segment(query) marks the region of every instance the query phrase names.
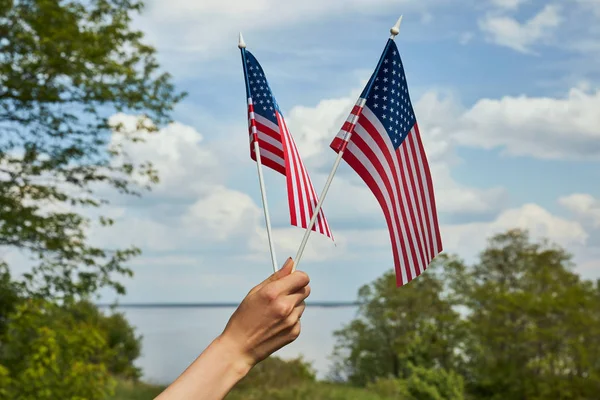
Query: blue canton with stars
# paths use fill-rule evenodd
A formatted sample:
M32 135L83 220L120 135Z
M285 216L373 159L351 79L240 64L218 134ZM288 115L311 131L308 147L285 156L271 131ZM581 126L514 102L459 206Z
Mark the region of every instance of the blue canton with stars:
M276 109L281 114L282 114L269 86L264 72L257 60L250 52L246 50L246 67L249 86L248 91L249 90L248 96L252 98L254 105L254 112L269 120L277 126Z
M395 149L399 147L415 124L416 120L410 98L403 65L396 44L391 39L387 50L383 56L383 60L379 71L375 77L372 87L366 102L366 106L374 113L384 126L392 142ZM360 96L364 99L368 85Z

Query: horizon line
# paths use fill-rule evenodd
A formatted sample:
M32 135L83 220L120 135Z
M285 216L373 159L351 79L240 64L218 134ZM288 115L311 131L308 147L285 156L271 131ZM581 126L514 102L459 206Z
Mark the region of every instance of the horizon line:
M237 308L240 303L238 302L186 302L178 303L159 302L155 303L113 303L115 304L101 303L95 305L101 308L171 308ZM316 301L314 302L306 302L306 307L335 308L341 308L356 307L360 305L360 303L355 301Z

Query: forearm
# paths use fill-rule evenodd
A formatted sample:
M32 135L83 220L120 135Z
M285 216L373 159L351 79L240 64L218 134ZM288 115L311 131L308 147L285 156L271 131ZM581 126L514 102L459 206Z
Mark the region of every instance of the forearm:
M235 343L229 342L227 338L221 335L211 343L199 357L184 371L182 375L154 400L221 400L233 387L240 380L250 371L250 364L236 348Z

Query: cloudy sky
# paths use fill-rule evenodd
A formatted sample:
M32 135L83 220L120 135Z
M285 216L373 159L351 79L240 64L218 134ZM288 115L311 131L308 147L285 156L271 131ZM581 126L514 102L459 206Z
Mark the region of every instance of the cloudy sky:
M445 250L473 261L489 235L514 227L529 228L534 235L550 238L575 254L579 272L587 278L600 277L600 0L539 1L527 0L444 1L440 0L305 0L301 2L150 0L143 14L135 22L159 52L160 62L189 96L175 109L175 122L132 151L135 158L152 160L161 172L161 184L142 199L115 197L107 213L117 219L117 229L93 232L94 240L106 246L138 245L145 253L133 262L135 279L127 281L127 302L182 302L237 301L271 271L256 171L248 152L245 91L237 40L238 31L243 31L248 47L260 61L319 193L336 155L327 146L340 127L377 62L392 25L401 13L405 17L397 40L432 171ZM336 246L324 237L312 234L302 267L312 277L313 300L353 300L358 288L392 267L392 256L384 219L372 194L347 165L341 165L324 206L336 240ZM279 260L295 254L303 231L289 225L283 177L269 170L265 173ZM126 123L133 117L115 116Z

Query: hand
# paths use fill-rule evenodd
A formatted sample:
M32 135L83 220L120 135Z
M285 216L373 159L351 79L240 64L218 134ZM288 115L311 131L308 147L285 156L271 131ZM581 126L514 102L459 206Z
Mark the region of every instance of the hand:
M299 336L301 328L300 320L305 308L305 299L310 295L309 276L303 272L297 271L291 274L293 262L290 257L282 268L251 290L231 317L225 329L220 338L221 341L237 349L240 355L247 363L250 368L284 346L292 342Z
M297 271L292 273L293 260L288 259L282 268L266 280L251 290L231 317L225 329L179 377L156 398L162 400L212 400L223 399L233 386L247 374L252 367L282 347L294 341L300 335L300 318L305 308L304 300L310 295L309 278L305 273Z

